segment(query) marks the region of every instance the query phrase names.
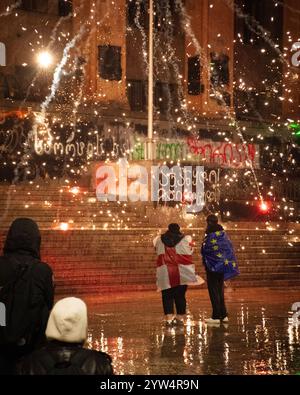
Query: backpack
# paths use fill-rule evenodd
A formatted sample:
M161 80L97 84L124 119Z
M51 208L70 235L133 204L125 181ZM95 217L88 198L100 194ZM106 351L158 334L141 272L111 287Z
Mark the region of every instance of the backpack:
M26 346L30 344L32 339L33 325L30 309L31 305L32 283L32 272L34 264L32 262L28 263L22 263L15 261L8 263L15 266L14 269L14 276L12 280L0 287L0 303L4 306L5 318L5 326L0 326L0 346Z

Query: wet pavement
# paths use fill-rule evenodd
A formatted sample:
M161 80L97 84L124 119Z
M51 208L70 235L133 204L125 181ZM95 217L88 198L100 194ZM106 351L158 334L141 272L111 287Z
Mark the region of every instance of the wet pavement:
M219 375L238 374L295 374L300 371L300 321L298 326L291 318L292 303L300 301L300 290L271 290L255 289L226 290L227 305L230 316L230 323L217 326L209 326L204 323L204 318L210 317L210 306L206 290L189 290L187 294L188 304L187 324L183 327L166 328L163 321L160 293L150 292L139 292L127 294L113 294L104 296L84 298L88 304L90 313L89 346L107 352L112 356L116 374L176 374L188 375L215 374Z

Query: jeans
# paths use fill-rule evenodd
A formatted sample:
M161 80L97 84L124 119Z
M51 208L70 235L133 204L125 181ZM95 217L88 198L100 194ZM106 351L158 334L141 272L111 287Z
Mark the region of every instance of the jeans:
M212 317L214 319L224 319L227 315L224 296L224 273L216 273L207 271L207 284L210 298L213 310Z
M176 307L176 311L178 315L182 315L186 314L186 301L185 294L187 289L187 285L181 285L168 289L162 291L162 298L164 313L165 315L174 314L174 303Z

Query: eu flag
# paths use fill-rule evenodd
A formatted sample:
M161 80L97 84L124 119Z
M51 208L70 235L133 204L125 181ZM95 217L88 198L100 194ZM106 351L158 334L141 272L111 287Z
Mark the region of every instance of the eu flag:
M224 280L227 280L239 275L238 263L237 262L232 244L224 230L210 233L206 236L202 245L201 253L202 253L204 263L207 269L212 272L224 273Z

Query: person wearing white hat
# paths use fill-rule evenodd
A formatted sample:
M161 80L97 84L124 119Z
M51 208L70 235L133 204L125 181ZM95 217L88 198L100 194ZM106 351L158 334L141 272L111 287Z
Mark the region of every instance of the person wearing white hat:
M112 361L109 355L105 353L93 350L85 349L84 344L87 339L88 320L86 304L80 299L73 297L68 297L57 302L50 314L46 331L46 335L48 342L46 346L35 352L21 362L18 368L18 373L22 375L113 375Z
M70 297L61 300L56 303L50 314L46 330L46 336L48 340L53 340L70 343L84 343L87 338L87 329L88 325L87 308L85 303L80 298Z

